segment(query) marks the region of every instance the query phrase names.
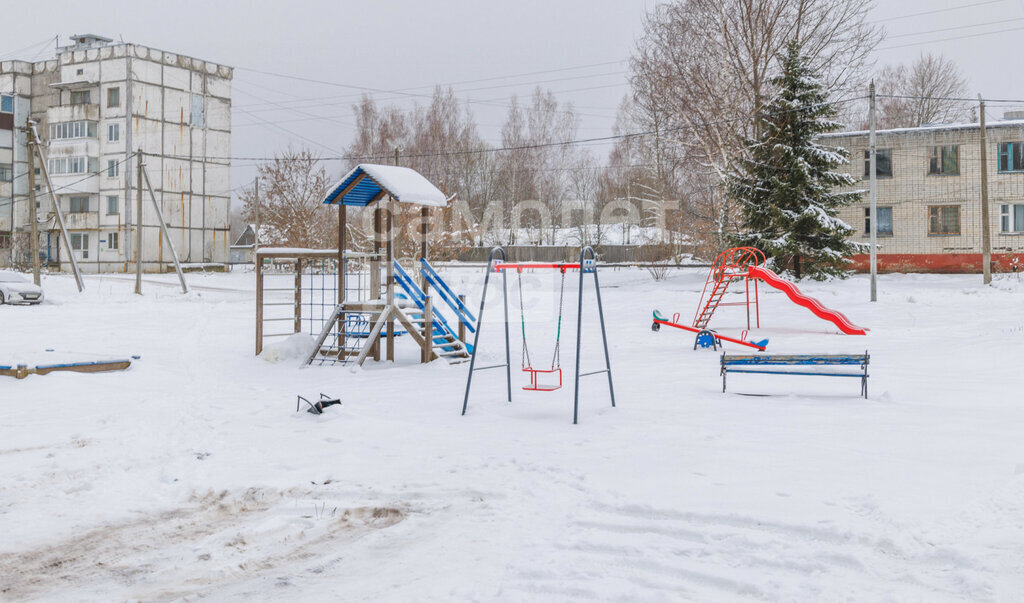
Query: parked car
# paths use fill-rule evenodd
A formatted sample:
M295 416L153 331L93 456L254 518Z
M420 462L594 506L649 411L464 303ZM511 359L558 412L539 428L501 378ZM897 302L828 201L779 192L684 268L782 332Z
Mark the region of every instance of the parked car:
M42 302L44 297L42 289L34 284L20 273L11 271L0 270L0 304L11 303L15 303L38 304Z

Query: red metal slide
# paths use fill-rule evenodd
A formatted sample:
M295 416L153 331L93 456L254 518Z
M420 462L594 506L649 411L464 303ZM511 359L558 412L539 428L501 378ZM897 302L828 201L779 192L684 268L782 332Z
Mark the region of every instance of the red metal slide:
M844 333L850 335L866 335L866 329L856 326L844 315L838 311L827 308L819 301L802 293L795 284L780 277L771 270L762 266L748 266L748 277L760 279L767 284L786 293L790 300L799 305L807 308L818 317L833 323Z

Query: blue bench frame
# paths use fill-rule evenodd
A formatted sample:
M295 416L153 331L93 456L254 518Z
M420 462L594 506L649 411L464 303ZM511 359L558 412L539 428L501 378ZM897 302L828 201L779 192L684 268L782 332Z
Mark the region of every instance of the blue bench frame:
M870 355L866 350L864 354L823 354L801 355L730 355L723 353L721 357L721 373L724 393L726 389L726 378L728 373L747 373L816 376L845 377L861 378L861 393L865 399L868 395L867 384ZM832 367L834 366L859 366L860 372L829 372L806 370L801 370L797 367ZM785 368L765 368L768 367L796 367L789 370Z

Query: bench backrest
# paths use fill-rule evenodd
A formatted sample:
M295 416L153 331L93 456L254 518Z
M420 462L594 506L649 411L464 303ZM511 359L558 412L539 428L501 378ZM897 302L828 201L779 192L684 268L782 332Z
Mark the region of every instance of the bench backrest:
M763 365L866 365L869 360L869 354L826 354L804 355L729 355L723 354L721 360L722 366Z

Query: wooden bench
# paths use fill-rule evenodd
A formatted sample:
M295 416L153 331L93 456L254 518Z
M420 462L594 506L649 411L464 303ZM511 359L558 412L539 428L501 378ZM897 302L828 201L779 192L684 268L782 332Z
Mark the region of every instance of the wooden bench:
M823 354L801 355L735 355L721 354L721 373L724 393L726 389L726 378L728 373L748 373L842 377L855 377L861 379L861 394L867 399L868 366L870 357L867 351L863 354ZM859 367L860 371L813 370L813 367L840 367L842 366Z

